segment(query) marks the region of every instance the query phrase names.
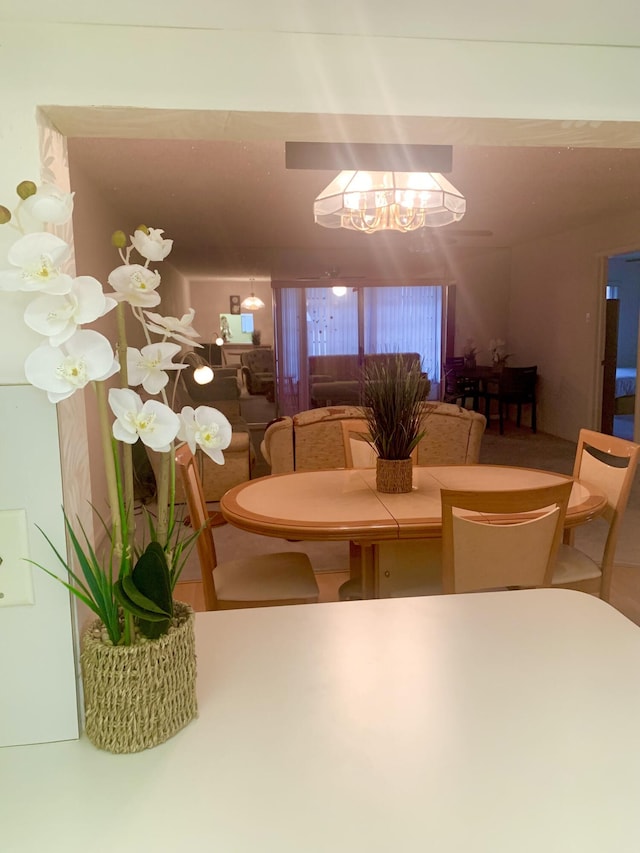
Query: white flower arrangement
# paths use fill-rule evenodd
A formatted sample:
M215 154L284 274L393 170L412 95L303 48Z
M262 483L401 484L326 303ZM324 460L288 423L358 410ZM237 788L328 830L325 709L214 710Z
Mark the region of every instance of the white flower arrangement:
M498 338L489 340L489 349L492 364L497 365L504 365L511 354L506 352L506 342L502 339Z
M478 351L475 341L471 338L467 338L463 350L463 356L468 359L475 357Z
M62 583L100 617L113 644L132 644L138 632L152 639L166 632L173 610L172 592L185 560L188 541L181 540L175 520L175 462L173 450L176 439L187 442L192 452L199 448L218 464L224 464L223 450L231 443L231 425L225 416L213 407L185 407L178 415L168 403L166 392L170 370L174 376L187 365L172 361L182 352L179 343L195 346L198 333L191 327L195 313L192 308L180 319L146 311L160 304L160 274L148 265L167 258L173 242L163 237L163 230L140 226L129 239L121 230L111 237L123 263L107 277L113 292L105 294L100 281L90 276L73 277L63 269L71 251L67 243L50 232L25 233L22 213L44 224L64 224L73 214L73 196L48 183L39 187L27 180L17 186L18 203L13 212L0 205L0 224L7 224L22 234L8 250L9 270L0 270L0 291L23 291L35 294L24 313L25 324L47 339L25 359L25 376L32 385L46 392L51 403L58 403L91 383L96 392L110 510L111 552L101 561L82 530L82 542L65 514L65 523L83 577L78 576L56 550L55 554L74 581L70 584L43 566L39 567ZM131 446L138 441L163 454L158 484L158 517L146 519L151 541L144 549L136 543L133 509L133 470ZM118 314L118 342L115 354L110 341L98 331L83 328L114 309ZM123 311L126 303L143 328L147 344L140 349L127 346ZM119 373L120 386L107 389L104 382ZM144 399L129 386L141 386L145 394L162 399ZM144 260L141 264L130 262L134 251ZM154 343L152 333L162 337Z

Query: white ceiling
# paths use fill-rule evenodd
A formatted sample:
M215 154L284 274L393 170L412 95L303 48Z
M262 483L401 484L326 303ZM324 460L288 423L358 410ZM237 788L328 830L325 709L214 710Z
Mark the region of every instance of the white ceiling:
M0 19L19 21L84 23L102 25L308 33L417 38L520 42L529 43L640 46L640 14L637 0L561 0L538 0L530 4L515 3L511 0L449 0L445 3L431 0L351 0L347 3L342 0L232 0L184 0L178 3L173 0L112 0L108 3L83 0L0 0Z
M144 220L176 240L172 259L186 274L271 274L275 277L318 275L337 265L344 275L361 273L365 264L382 274L400 262L409 263L415 274L425 273L435 254L410 253L411 236L396 234L365 235L321 228L312 222L312 199L333 176L332 172L285 171L283 139L339 139L346 123L333 116L300 128L300 121L254 115L216 114L217 128L211 131L206 114L188 117L206 132L185 134L194 138L141 139L136 136L181 136L169 123L184 121L174 110L167 120L158 111L145 113L147 133L138 133L128 115L121 128L119 110L84 109L80 119L70 110L59 109L54 122L69 138L71 169L82 169L122 216L125 230ZM163 0L112 0L108 4L75 0L0 0L0 20L83 23L97 26L183 28L254 32L288 32L416 39L445 39L574 45L640 46L640 7L636 0L539 0L534 4L518 4L508 0L450 0L446 3L423 0L322 0L215 0L211 2ZM547 127L538 121L536 147L523 148L535 135L525 122L502 122L497 129L487 120L479 132L470 119L454 124L426 119L414 127L409 118L376 124L380 140L402 126L404 142L454 143L453 171L448 176L467 198L467 214L459 225L432 231L450 253L471 253L513 244L637 208L640 204L640 151L633 148L638 129L624 123L562 122L549 129L551 144L568 144L564 147L544 148ZM459 230L491 230L492 237L460 237L450 242ZM253 129L246 137L236 132L243 122ZM130 139L99 138L117 133ZM273 121L286 128L273 132ZM471 139L483 145L459 144Z
M314 198L336 172L285 170L283 141L268 141L72 138L68 139L72 179L79 168L94 182L104 201L118 211L125 231L142 221L174 238L173 263L187 275L207 275L222 271L228 274L271 275L275 278L320 275L332 267L339 267L344 276L377 270L389 273L398 261L408 264L414 274L425 274L435 255L415 254L415 236L395 233L367 235L318 226L313 222L312 207ZM449 255L512 246L540 236L550 235L606 217L640 209L640 149L454 146L452 172L447 176L467 199L467 214L459 224L429 231L436 245L445 245ZM461 231L490 230L489 237L455 236Z

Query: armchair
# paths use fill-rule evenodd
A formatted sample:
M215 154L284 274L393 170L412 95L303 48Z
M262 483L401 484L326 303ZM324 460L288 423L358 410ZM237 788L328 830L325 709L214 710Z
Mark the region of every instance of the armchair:
M240 355L242 375L249 394L266 394L273 390L275 372L273 350L269 347L257 347L251 350L244 352Z
M236 418L240 416L240 390L234 368L230 371L222 368L216 368L214 372L214 378L209 382L203 385L198 384L193 377L193 367L187 367L182 371L180 379L183 384L183 391L181 397L183 405L191 405L195 407L202 405L208 405L217 408L228 418Z

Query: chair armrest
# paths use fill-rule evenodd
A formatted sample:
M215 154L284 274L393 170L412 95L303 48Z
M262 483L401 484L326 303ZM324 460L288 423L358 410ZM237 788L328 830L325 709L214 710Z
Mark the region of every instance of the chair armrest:
M270 466L272 474L293 472L294 468L293 439L293 419L286 416L274 420L267 425L261 445L261 450L265 459Z

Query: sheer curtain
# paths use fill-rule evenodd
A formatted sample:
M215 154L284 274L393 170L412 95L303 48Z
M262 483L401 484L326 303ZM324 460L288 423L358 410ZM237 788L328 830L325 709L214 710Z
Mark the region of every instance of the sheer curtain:
M309 408L308 369L308 355L358 354L360 342L365 353L404 352L418 352L421 356L423 369L432 381L432 399L438 395L441 360L443 286L406 285L354 288L348 287L345 296L336 296L330 287L297 288L274 284L276 311L276 347L279 414L291 414ZM359 328L364 328L364 341L359 341ZM359 305L362 305L362 319L359 323Z
M306 288L307 332L308 355L358 354L358 303L357 292L352 288L347 288L346 295L336 296L330 288Z

